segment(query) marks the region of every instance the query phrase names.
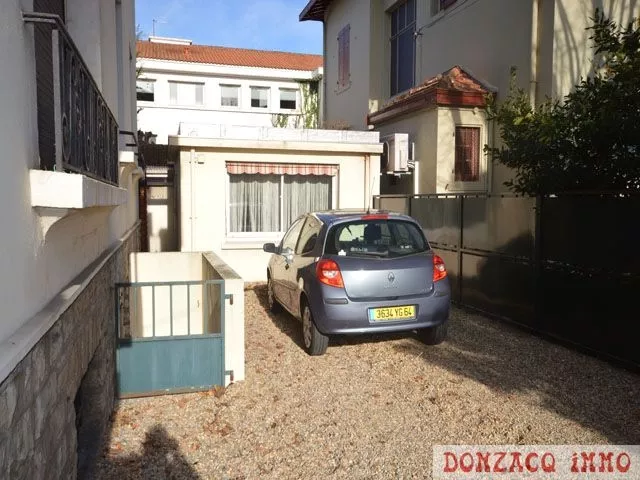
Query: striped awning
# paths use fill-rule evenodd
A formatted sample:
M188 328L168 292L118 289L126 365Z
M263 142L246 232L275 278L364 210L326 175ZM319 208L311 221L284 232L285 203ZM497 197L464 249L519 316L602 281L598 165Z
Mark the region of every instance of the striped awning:
M267 175L271 174L286 175L324 175L333 176L338 174L338 165L314 164L273 163L262 162L226 162L226 166L228 174L263 174Z

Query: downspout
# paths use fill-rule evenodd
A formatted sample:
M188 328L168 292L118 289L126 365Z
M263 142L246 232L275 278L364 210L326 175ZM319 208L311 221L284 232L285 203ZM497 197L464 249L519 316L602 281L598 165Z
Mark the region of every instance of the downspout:
M542 4L542 0L532 0L532 21L531 44L531 50L530 67L531 71L530 86L530 93L529 91L531 105L535 108L538 100L539 68L540 46L540 37L541 23L540 19Z
M369 188L370 180L370 154L365 154L364 159L365 173L364 177L365 183L364 193L365 191L364 206L365 208L370 209L371 202L370 199L370 186Z
M190 154L190 210L190 251L193 252L194 250L194 203L195 203L193 187L193 166L195 159L195 149L191 149Z
M327 110L327 65L324 61L327 57L327 30L326 21L324 18L322 22L323 27L323 72L321 82L322 82L321 103L321 122L318 126L319 129L323 129L325 124L325 118Z

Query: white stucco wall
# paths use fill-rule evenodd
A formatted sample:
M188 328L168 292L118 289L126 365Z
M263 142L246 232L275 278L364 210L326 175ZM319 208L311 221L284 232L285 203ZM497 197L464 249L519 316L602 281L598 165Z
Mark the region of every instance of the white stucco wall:
M37 119L35 56L32 26L22 22L22 11L32 11L32 2L24 0L6 0L0 3L0 45L7 47L0 49L0 63L2 70L0 77L0 115L3 127L0 131L0 142L3 146L0 157L4 169L0 182L0 193L4 208L0 208L0 222L7 227L3 234L0 255L0 303L3 307L3 314L0 320L0 363L4 362L2 343L8 340L82 271L120 238L136 222L137 204L132 202L117 207L118 202L104 202L90 208L66 211L36 208L32 207L32 187L30 169L39 168ZM94 18L95 11L99 11L99 0L67 0L67 11L70 17L69 28L92 72L101 71L100 32L100 17ZM126 188L132 188L134 164L123 177L121 185ZM57 201L55 191L46 192L46 188L40 186L53 204ZM134 0L122 0L131 10ZM52 224L54 218L64 214L62 218ZM130 189L129 198L135 198L135 193ZM109 69L116 71L115 63Z
M369 110L370 88L370 83L375 81L370 72L370 57L369 53L371 33L370 28L370 11L369 0L336 0L329 6L325 27L324 54L325 64L324 71L326 108L325 115L325 120L328 124L337 123L345 123L355 130L366 129L366 114ZM339 88L338 83L338 35L346 25L350 25L350 53L349 57L350 85L346 88Z
M244 142L244 147L226 148L207 146L214 139L178 137L169 141L182 143L179 170L180 194L180 243L182 251L214 251L246 281L266 281L266 270L269 254L262 252L262 243L280 240L281 234L274 234L259 238L231 238L226 231L228 178L225 161L321 164L335 165L339 169L334 181L334 201L331 208L366 208L369 204L371 197L379 192L379 156L382 145L349 145L353 152L344 152L345 146L336 145L330 146L317 142L310 143L303 147L300 143L279 142L282 147L273 151L265 146L268 142ZM376 150L376 153L364 153L367 149Z

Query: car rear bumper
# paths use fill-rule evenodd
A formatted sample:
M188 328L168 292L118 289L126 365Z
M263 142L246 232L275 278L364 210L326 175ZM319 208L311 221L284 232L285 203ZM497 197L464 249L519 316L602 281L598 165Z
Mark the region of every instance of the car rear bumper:
M335 334L360 334L407 331L440 325L448 319L450 308L450 292L447 284L446 288L437 288L427 296L419 296L397 300L375 301L354 301L348 298L341 298L340 301L345 303L337 304L325 295L309 295L311 310L318 330L326 335ZM405 306L413 304L416 308L416 318L409 320L397 320L371 321L368 314L370 308Z

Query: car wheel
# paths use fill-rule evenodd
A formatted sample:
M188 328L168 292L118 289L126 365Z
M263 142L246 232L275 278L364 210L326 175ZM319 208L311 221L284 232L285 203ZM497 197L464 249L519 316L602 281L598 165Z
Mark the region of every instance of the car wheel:
M305 304L303 310L302 319L303 339L305 350L309 355L315 356L322 355L326 352L328 344L328 337L319 332L314 322L309 306Z
M282 308L276 299L273 288L273 281L270 277L268 278L267 287L268 305L269 309L272 313L276 314L281 312Z
M424 343L428 345L437 345L442 343L446 339L448 327L448 320L439 325L432 327L424 328L417 331L419 339Z

